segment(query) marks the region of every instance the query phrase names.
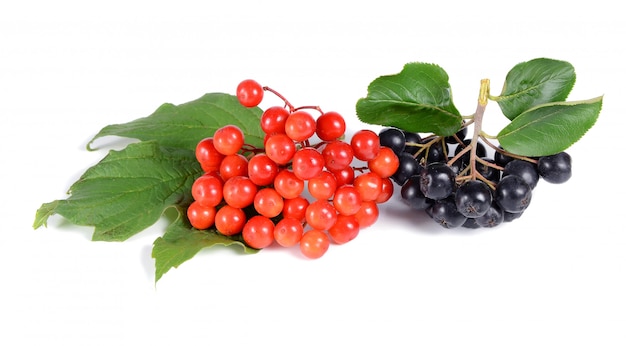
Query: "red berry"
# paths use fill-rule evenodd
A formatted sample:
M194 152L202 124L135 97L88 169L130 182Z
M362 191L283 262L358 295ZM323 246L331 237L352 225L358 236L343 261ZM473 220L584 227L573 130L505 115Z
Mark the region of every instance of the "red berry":
M288 110L283 107L278 106L274 106L266 109L263 113L261 117L260 124L261 128L266 134L285 133L285 125L286 121L289 116Z
M298 220L290 217L285 217L276 224L274 228L274 238L277 243L281 246L286 247L290 247L295 245L299 243L301 239L304 232L302 223Z
M292 166L292 170L297 177L303 180L308 180L318 175L324 169L324 159L321 153L317 150L311 147L305 147L296 152L293 157Z
M325 141L329 141L337 139L344 135L346 128L345 120L343 118L339 113L330 111L332 112L327 112L318 117L316 124L316 133L321 140Z
M195 155L197 160L200 164L203 170L207 172L219 171L219 168L224 157L224 155L217 151L215 147L213 138L209 137L201 140L196 146Z
M236 89L236 95L239 101L243 106L248 107L254 107L258 106L261 102L263 98L264 92L263 87L257 82L251 79L246 79L239 83Z
M250 159L248 163L248 176L256 185L260 186L264 186L272 184L279 170L277 163L272 160L265 154L259 153L261 154L257 154Z
M274 189L270 187L265 188L261 189L256 193L253 203L256 211L260 214L269 218L275 217L281 214L283 210L284 206L284 200L282 196Z
M296 147L294 142L288 135L284 134L273 134L268 137L265 144L265 152L268 157L272 160L279 165L285 165L290 162L294 155L296 151Z
M305 218L308 225L315 229L322 230L327 230L334 225L337 219L337 211L333 205L326 200L317 200L311 203L310 203L306 210Z
M336 140L327 144L322 151L322 155L324 159L324 163L327 168L332 171L336 171L341 170L349 166L352 162L354 156L353 151L351 145L342 141Z
M187 216L191 226L197 229L202 230L207 229L214 225L215 221L216 213L215 207L202 205L196 201L195 201L190 204L187 210Z
M223 197L225 202L229 205L236 208L244 208L252 204L259 188L248 177L240 176L235 176L225 182L223 188Z
M359 233L359 229L360 227L356 218L354 215L339 215L337 220L335 224L328 230L328 234L333 241L338 244L343 244L348 242L356 238Z
M356 188L352 185L344 185L336 189L333 199L333 205L338 213L344 215L353 215L357 213L361 206L362 201L361 196Z
M195 180L191 189L191 194L195 201L204 206L216 206L223 201L223 182L218 176L208 173L206 173Z
M322 171L316 176L312 178L308 181L308 190L312 197L316 199L330 199L333 195L337 187L337 181L333 173L326 171Z
M300 249L302 254L306 257L312 259L316 259L322 257L326 253L329 248L330 244L330 240L328 236L325 232L318 230L313 229L308 231L304 233L300 241Z
M297 142L305 141L311 137L315 133L316 129L316 122L312 115L307 112L302 110L298 110L290 114L286 121L285 126L285 133L293 140Z
M242 233L243 241L249 246L258 249L266 248L272 244L274 240L274 224L268 217L257 215L250 218L243 227Z
M237 153L242 147L245 141L244 135L242 130L238 127L234 125L226 125L216 130L213 136L213 144L216 150L220 153L224 155L232 155Z
M398 156L394 153L392 149L388 147L381 147L379 152L377 156L373 159L368 162L368 168L382 178L387 178L392 176L396 172L399 167L399 160Z
M373 131L364 129L359 131L354 134L351 140L351 144L353 151L355 157L360 160L364 161L368 161L375 158L378 154L381 147L379 138L377 134Z
M248 161L246 157L240 154L233 154L225 156L221 163L219 172L223 180L227 180L232 177L237 176L248 176Z
M215 218L215 226L218 232L224 235L229 236L241 233L246 222L246 217L244 211L241 209L233 207L229 205L223 205L217 212Z

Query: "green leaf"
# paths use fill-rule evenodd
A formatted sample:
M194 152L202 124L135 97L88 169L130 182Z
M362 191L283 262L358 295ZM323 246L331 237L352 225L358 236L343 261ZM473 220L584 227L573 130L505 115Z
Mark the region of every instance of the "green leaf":
M462 118L453 103L451 90L446 72L438 65L423 63L407 63L399 74L379 77L369 84L367 97L359 99L356 105L356 111L360 120L366 123L394 127L413 132L427 133L431 132L443 136L452 135L458 131L462 124Z
M599 115L602 105L602 96L592 99L583 101L550 103L533 108L521 114L499 132L497 138L501 146L506 150L517 155L532 156L543 156L555 154L565 150L581 138L595 123Z
M220 234L214 229L200 231L192 228L185 218L178 217L173 223L169 225L164 235L155 240L152 252L152 256L155 260L155 283L167 272L172 268L176 268L186 261L194 257L197 253L203 249L218 245L226 246L237 245L242 247L245 253L255 253L260 251L249 247L235 237L228 237Z
M110 135L138 139L144 141L153 140L158 142L161 146L194 150L198 142L207 137L211 137L218 128L228 124L234 124L241 128L246 136L246 143L254 146L261 147L263 143L264 134L259 124L262 111L259 107L247 108L241 105L235 96L222 93L208 93L198 99L177 106L169 103L164 104L148 117L140 118L124 124L118 124L106 126L89 142L87 147L91 150L91 146L96 139Z
M123 241L155 223L160 217L165 209L171 206L188 204L191 198L191 187L196 178L203 172L195 157L194 151L184 149L166 148L153 141L130 144L121 151L112 151L98 163L90 168L71 186L68 199L43 204L36 214L34 229L46 224L47 220L53 214L60 215L77 225L94 226L93 240L114 241Z
M502 92L500 96L494 98L498 103L504 115L511 120L515 118L525 111L536 106L547 103L565 101L573 87L576 79L574 67L568 62L543 58L539 58L518 64L509 71L506 77Z

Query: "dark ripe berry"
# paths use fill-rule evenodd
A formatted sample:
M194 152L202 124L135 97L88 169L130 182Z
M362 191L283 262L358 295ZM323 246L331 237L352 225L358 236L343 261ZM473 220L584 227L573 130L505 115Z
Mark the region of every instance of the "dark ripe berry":
M501 171L498 169L487 165L481 162L476 162L476 168L479 174L480 174L486 179L492 182L496 183L500 180L501 176ZM487 157L482 157L481 159L489 163L495 164L495 160Z
M450 196L454 190L456 174L454 173L453 169L443 162L435 162L428 165L421 170L420 175L420 187L423 194L430 199L439 200Z
M539 174L544 180L550 183L560 184L565 182L571 178L572 173L571 156L565 152L561 152L554 155L541 157L538 160L537 166Z
M420 210L425 210L433 204L434 200L425 197L421 191L420 186L420 176L412 176L402 185L401 192L401 197L403 202L413 209Z
M497 150L494 154L494 160L496 164L502 167L503 167L508 163L513 160L514 160L514 158L510 156L508 156L498 151ZM501 149L503 148L499 146L500 150Z
M455 201L458 211L465 216L469 218L476 218L485 214L490 209L492 202L492 194L491 190L487 184L479 180L469 180L460 185L455 194Z
M467 134L467 127L463 127L454 135L456 136L451 136L445 137L445 139L446 143L453 144L458 144L460 140L461 141L464 141Z
M487 155L485 145L479 142L475 142L476 148L476 156L479 157L483 157ZM467 140L463 140L463 143L458 145L455 150L455 155L459 154L459 153L469 145L471 144L471 139L465 139ZM459 159L462 160L466 163L469 163L471 153L468 151Z
M381 146L388 147L392 149L394 153L398 155L404 151L406 140L404 132L399 129L390 127L382 129L379 133L379 140Z
M504 211L503 212L503 216L504 222L511 222L516 219L520 217L523 213L524 212L516 213L512 213Z
M434 202L433 205L426 209L427 214L440 225L446 228L454 228L462 226L466 222L467 218L456 209L456 204L452 198L448 198L440 200Z
M509 176L504 176L496 186L494 197L495 201L499 204L503 211L511 213L519 213L524 211L528 206L532 197L532 190L528 184L520 177L516 175L507 175Z
M497 226L504 222L504 213L498 205L495 203L490 206L487 212L483 215L475 219L476 223L482 227L489 228Z
M434 143L433 143L422 151L417 157L418 161L424 160L426 164L430 163L439 162L444 162L446 159L449 151L448 146L443 140L438 140ZM425 139L422 144L426 144L432 141L432 139Z
M408 180L411 176L418 175L422 167L416 159L410 154L406 152L403 152L398 155L399 162L399 166L395 173L390 178L397 184L401 186Z
M538 182L539 178L539 174L536 165L528 161L523 160L515 159L505 165L502 174L503 177L509 175L516 175L520 177L529 185L531 189L535 188Z
M481 228L481 226L477 223L476 219L472 218L467 218L465 222L464 222L462 226L463 228L476 229Z
M405 140L406 144L405 143L404 151L411 154L415 154L419 151L420 147L417 145L420 145L422 140L421 135L420 137L419 133L407 131L403 131L405 136Z
M460 159L456 160L450 165L456 175L460 175L461 172L467 167L468 163ZM448 161L453 158L449 156Z

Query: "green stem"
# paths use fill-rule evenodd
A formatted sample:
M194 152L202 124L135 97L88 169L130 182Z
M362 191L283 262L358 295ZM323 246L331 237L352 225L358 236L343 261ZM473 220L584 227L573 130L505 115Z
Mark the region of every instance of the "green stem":
M476 167L476 151L478 139L479 139L482 132L482 125L484 113L488 102L490 83L490 79L482 79L481 82L480 91L479 95L477 108L474 115L474 130L472 138L470 145L470 163L469 161L471 179L476 179L478 174Z

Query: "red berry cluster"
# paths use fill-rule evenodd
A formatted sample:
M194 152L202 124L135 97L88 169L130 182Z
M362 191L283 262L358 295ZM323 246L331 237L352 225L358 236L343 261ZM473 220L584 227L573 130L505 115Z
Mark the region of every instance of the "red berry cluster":
M199 142L196 149L196 157L205 173L194 182L191 192L194 200L186 212L193 228L202 230L214 227L219 233L229 236L240 235L248 246L259 249L267 247L275 243L283 247L299 246L303 255L309 258L319 258L327 251L331 243L342 244L354 239L360 230L373 224L379 216L378 204L388 201L393 193L393 184L390 178L399 166L398 157L391 149L380 145L378 134L370 130L359 130L349 142L344 141L346 123L338 112L322 112L319 107L294 107L280 94L251 80L245 80L237 87L237 96L241 104L247 107L257 107L262 100L264 92L269 90L285 101L285 105L268 107L262 114L260 125L265 134L264 148L260 149L246 144L242 130L233 124L221 127L210 137ZM317 110L320 114L316 119L308 109ZM360 161L364 167L352 166ZM312 144L313 138L320 139Z

